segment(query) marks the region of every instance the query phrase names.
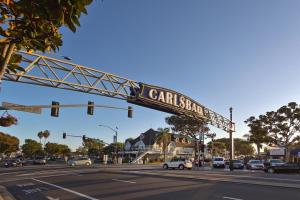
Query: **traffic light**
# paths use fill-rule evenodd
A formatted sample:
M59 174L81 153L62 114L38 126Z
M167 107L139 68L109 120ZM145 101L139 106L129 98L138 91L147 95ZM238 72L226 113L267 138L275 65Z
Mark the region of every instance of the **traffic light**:
M93 115L94 111L94 102L88 101L87 114L89 115Z
M86 136L84 134L82 137L83 142L85 142L86 138Z
M128 106L128 118L132 118L133 116L133 108L130 106Z
M206 145L202 144L200 146L201 152L204 152L205 146Z
M59 102L52 101L51 114L51 116L56 117L60 116L59 115Z
M66 133L63 133L63 139L66 139Z

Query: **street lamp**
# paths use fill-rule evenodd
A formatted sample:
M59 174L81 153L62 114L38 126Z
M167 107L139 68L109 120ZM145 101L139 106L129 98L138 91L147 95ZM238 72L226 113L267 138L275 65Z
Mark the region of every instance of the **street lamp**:
M118 149L117 142L118 132L118 128L116 125L116 129L110 128L112 127L105 125L103 125L99 124L101 125L97 125L101 127L105 127L109 129L115 133L114 137L115 149L116 157L118 163Z

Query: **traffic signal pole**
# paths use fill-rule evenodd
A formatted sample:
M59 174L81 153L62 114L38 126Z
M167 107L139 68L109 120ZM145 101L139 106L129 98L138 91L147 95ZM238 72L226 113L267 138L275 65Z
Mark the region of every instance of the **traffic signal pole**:
M233 108L231 107L229 108L230 114L230 126L231 126L229 131L230 141L230 160L233 160L234 158L234 141L232 127L233 124L232 119L232 112Z
M89 115L93 115L94 110L93 110L95 107L100 108L116 109L123 110L127 110L128 112L128 118L132 118L133 116L133 108L130 106L127 108L113 106L101 105L96 105L95 106L93 102L88 102L88 104L69 104L61 105L57 102L53 101L51 105L35 105L27 106L9 103L7 102L3 102L1 108L0 106L0 110L16 110L20 111L36 113L37 114L41 114L41 109L44 108L50 108L51 110L51 116L58 117L59 115L59 108L71 108L82 107L86 107L88 108L87 112Z
M115 144L115 150L117 162L118 162L118 142L117 144L118 138L118 127L115 128L117 129L110 128L112 127L105 125L101 125L101 124L98 126L105 127L111 130L115 133L114 137L115 141L114 140Z

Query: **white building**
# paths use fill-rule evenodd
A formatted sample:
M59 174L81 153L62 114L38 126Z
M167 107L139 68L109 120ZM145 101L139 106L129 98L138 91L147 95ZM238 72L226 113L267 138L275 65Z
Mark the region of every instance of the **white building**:
M141 135L134 139L127 139L125 142L124 151L123 153L124 157L128 159L133 162L138 162L142 160L145 161L158 161L162 160L164 154L162 150L162 144L158 144L156 141L156 138L159 132L152 129L150 129L145 132L140 134ZM194 158L194 150L195 144L194 140L190 137L177 134L171 134L171 141L168 146L166 151L166 155L168 159L175 157L179 157Z

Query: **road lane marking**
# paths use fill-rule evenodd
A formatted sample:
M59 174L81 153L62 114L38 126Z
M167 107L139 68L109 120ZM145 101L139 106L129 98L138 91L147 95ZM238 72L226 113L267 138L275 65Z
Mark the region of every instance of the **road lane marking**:
M16 186L20 187L24 187L36 185L35 184L30 182L30 183L17 184Z
M18 176L24 176L35 175L50 174L56 173L59 171L55 170L46 170L48 171L43 171L28 173L15 175ZM71 173L71 171L65 170L62 170L58 172L62 173Z
M50 183L43 181L33 178L31 179L41 183L52 186L53 187L63 190L76 195L83 197L90 200L100 200L93 197L80 193L70 189L66 188Z
M123 180L117 179L112 179L113 181L122 182L134 184L137 182Z
M224 195L223 199L237 200L244 200L242 199L229 197L225 197Z
M26 189L22 190L25 194L26 195L35 193L40 192L42 192L42 189L40 188L34 188L30 189Z
M59 200L59 198L55 198L48 196L45 197L49 200Z
M216 175L220 177L214 177L217 178L226 178L230 177L245 178L253 179L260 180L258 179L266 180L283 181L300 182L300 180L298 179L279 178L275 177L263 177L253 176L241 175L225 174L221 173L217 173L213 172L215 173L206 173L208 174L198 173L198 174L202 176L205 175L203 176L211 177L211 175ZM152 171L149 171L152 173L161 174L163 173ZM179 173L173 172L168 173L171 174L177 174ZM136 172L134 171L125 171L128 172ZM184 173L184 175L187 175L187 173ZM142 173L144 172L140 172L138 173ZM180 174L182 174L181 172Z

